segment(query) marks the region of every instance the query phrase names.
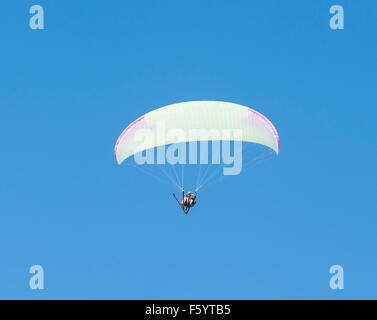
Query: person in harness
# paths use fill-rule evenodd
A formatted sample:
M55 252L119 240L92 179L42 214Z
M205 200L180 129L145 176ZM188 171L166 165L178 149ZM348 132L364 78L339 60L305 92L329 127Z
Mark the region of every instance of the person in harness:
M196 202L196 200L197 192L194 193L188 192L187 195L185 193L183 189L182 192L182 199L181 203L173 192L173 195L181 207L185 214L187 214L189 211L191 207L195 206Z

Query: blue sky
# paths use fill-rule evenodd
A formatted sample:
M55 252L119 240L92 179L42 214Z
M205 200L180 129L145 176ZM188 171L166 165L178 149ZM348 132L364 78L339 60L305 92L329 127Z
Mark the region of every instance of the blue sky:
M377 70L376 56L377 6L376 1L221 1L108 1L105 6L102 1L7 1L2 6L0 96L0 139L2 151L0 177L0 298L40 299L326 299L377 298L376 134L377 96L375 77ZM224 100L250 106L264 114L275 124L281 139L281 152L278 158L206 190L189 216L184 216L171 196L173 189L129 167L117 165L113 153L115 141L126 125L141 115L158 107L188 100ZM329 9L334 3L343 5L345 12L345 30L334 31L329 28ZM45 291L29 289L29 267L35 264L43 265L45 273ZM43 5L45 12L45 30L30 30L29 25L29 7L35 4ZM335 264L343 265L346 289L334 291L329 288L329 267Z

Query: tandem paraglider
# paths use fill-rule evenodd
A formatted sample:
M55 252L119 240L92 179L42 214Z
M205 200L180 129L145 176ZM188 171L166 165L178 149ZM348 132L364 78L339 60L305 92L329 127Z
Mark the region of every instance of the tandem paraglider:
M174 197L186 215L196 204L198 191L210 186L214 186L226 176L238 175L245 169L279 153L280 143L278 133L273 124L262 114L250 108L237 104L218 101L193 101L174 104L156 109L140 117L129 124L119 137L115 146L115 157L118 164L125 163L130 166L138 168L161 181L170 183L182 193L182 201L173 193ZM185 186L195 191L185 194ZM135 161L130 161L132 155Z
M183 191L182 189L182 199L181 203L173 192L173 195L174 197L186 215L189 211L196 203L197 192L194 193L188 192L186 196L184 189Z

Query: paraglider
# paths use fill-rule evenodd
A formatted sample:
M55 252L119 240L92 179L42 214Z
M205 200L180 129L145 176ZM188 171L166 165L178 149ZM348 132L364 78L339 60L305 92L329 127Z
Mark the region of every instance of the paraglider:
M204 186L220 181L224 176L240 174L244 164L245 168L254 158L259 161L265 158L253 154L250 158L242 149L243 144L247 147L252 145L261 147L264 152L268 151L269 155L274 154L278 155L280 150L280 142L278 133L273 124L262 114L250 108L238 104L218 101L190 101L171 105L156 109L140 117L127 126L117 140L114 151L116 160L119 165L133 155L135 162L131 166L144 170L151 175L157 178L153 168L157 167L161 170L164 180L168 179L174 186L182 192L182 202L172 193L186 215L196 203L197 192ZM185 170L190 170L196 166L198 170L194 193L184 193L184 186L194 174L185 174ZM212 169L217 166L221 170L219 179L219 172ZM200 156L198 152L198 143L200 143ZM207 149L211 142L211 152ZM243 163L243 159L249 160Z
M184 189L183 191L182 189L182 199L181 203L173 192L173 195L184 212L187 215L191 207L193 207L197 202L196 203L197 192L194 193L188 192L186 196Z

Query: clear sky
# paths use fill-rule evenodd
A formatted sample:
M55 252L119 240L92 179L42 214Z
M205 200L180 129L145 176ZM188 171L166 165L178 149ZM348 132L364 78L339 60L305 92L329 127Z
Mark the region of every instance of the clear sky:
M377 298L377 246L376 225L377 157L375 120L377 115L376 60L377 3L373 0L239 1L170 0L156 1L42 1L5 0L1 8L0 95L0 139L2 152L0 162L0 298L45 299L323 299ZM222 100L246 105L264 114L275 124L281 139L281 153L277 158L204 191L190 215L184 216L171 196L172 188L132 168L116 165L113 150L117 137L127 125L141 115L161 106L189 100ZM45 13L45 30L30 30L29 25L29 7L35 4L43 5ZM29 267L36 264L43 266L45 273L45 291L29 289ZM335 4L343 5L346 29L334 31L329 28L329 8ZM344 290L331 291L329 269L335 263L344 267Z

